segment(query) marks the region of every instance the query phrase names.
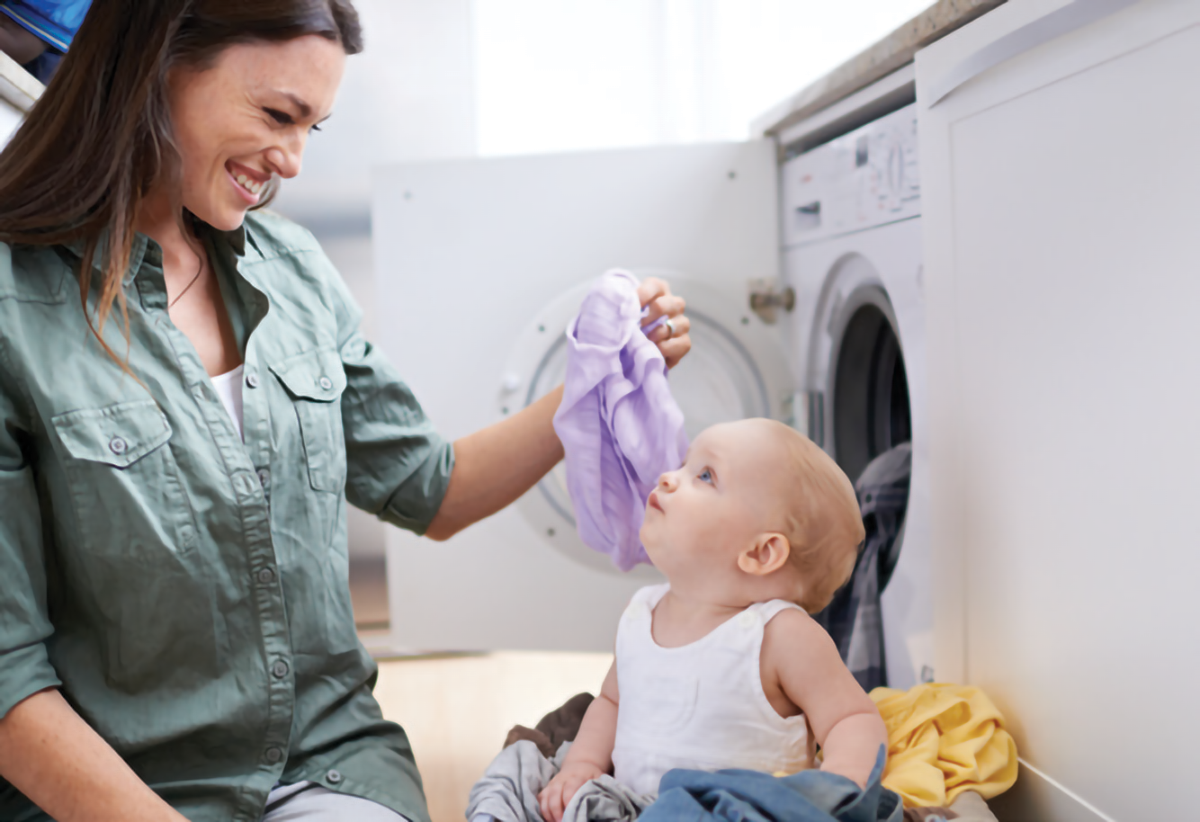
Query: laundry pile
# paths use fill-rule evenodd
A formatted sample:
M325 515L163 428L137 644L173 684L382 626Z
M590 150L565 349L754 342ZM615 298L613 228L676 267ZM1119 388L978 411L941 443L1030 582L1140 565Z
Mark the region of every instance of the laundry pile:
M882 749L865 791L843 776L808 769L782 778L748 770L725 770L714 773L679 769L669 771L661 780L658 796L635 793L608 774L584 784L565 809L563 822L718 822L761 818L781 822L907 822L899 796L880 785L884 754ZM542 822L537 793L555 776L572 744L566 741L552 759L545 758L530 739L522 739L502 751L471 791L466 817L471 822Z
M871 693L888 729L887 763L878 762L865 791L841 776L812 770L779 777L740 769L714 772L671 770L660 783L658 796L634 793L608 775L586 784L569 804L563 822L680 822L723 822L727 820L757 819L791 822L929 822L955 819L965 822L996 822L984 801L1012 787L1018 774L1015 744L1003 727L1003 718L989 698L978 688L930 683L906 691L878 688ZM536 794L556 775L593 697L581 693L542 719L534 729L518 725L510 731L505 747L472 790L467 811L469 822L542 822Z
M661 474L682 466L688 447L683 415L669 390L664 356L641 328L643 313L637 294L638 280L626 271L612 270L601 276L584 300L579 313L567 328L567 365L563 398L554 419L554 428L564 447L567 482L580 538L586 545L611 557L616 566L624 571L649 560L638 536L643 520L646 500Z
M1017 779L1018 763L1015 742L1005 729L1003 717L989 698L979 688L941 684L926 684L904 691L876 687L870 694L880 711L888 731L888 762L883 777L884 786L900 795L908 806L947 805L968 790L988 800L1011 788Z

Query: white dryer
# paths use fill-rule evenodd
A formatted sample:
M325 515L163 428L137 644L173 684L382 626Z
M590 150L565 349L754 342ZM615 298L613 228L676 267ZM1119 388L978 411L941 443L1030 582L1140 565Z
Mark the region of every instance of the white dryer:
M780 165L776 143L768 141L393 166L378 171L373 217L380 340L440 430L453 439L518 411L561 381L565 363L564 331L590 281L611 266L664 275L688 301L694 348L670 378L692 435L714 422L751 416L768 416L797 425L828 448L853 477L877 453L921 431L923 363L919 278L920 263L915 149L910 112L897 112ZM625 576L579 542L561 473L555 471L511 508L439 545L389 529L388 568L394 646L415 650L610 650L617 618L632 591L657 577L648 567ZM887 596L889 680L904 688L929 664L925 546L922 493L914 489L901 558ZM788 285L796 296L793 310L750 310L750 295L766 282L785 303ZM870 199L867 219L858 220L852 205Z

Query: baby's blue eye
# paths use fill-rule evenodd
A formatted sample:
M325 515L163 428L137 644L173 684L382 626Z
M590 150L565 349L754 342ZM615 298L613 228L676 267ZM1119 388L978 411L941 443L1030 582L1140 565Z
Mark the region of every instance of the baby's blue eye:
M699 474L698 478L703 482L712 484L712 475L710 469L705 469Z

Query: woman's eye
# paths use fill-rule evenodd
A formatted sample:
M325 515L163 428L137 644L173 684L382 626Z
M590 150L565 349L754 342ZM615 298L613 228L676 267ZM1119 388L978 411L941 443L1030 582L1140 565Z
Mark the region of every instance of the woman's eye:
M294 121L292 117L286 113L272 108L264 108L265 113L266 113L279 124L292 124Z
M315 124L310 127L310 132L318 132L322 131L322 130L319 125Z

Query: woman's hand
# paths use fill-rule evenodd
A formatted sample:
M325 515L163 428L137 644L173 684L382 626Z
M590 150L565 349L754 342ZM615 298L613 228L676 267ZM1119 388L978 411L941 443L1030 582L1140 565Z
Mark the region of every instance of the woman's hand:
M565 810L574 796L584 784L603 775L603 771L593 764L582 762L565 763L564 766L538 795L539 805L544 822L561 822Z
M665 359L668 368L673 368L687 354L691 347L690 333L690 321L684 314L686 304L683 298L672 294L669 285L662 280L654 277L648 277L639 284L638 293L640 304L649 309L647 317L643 320L642 327L650 325L665 315L669 320L648 334L649 339L657 344Z

